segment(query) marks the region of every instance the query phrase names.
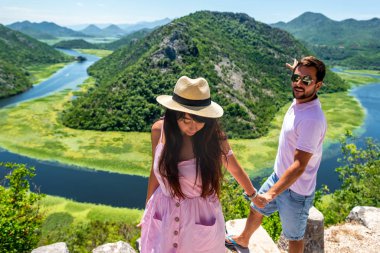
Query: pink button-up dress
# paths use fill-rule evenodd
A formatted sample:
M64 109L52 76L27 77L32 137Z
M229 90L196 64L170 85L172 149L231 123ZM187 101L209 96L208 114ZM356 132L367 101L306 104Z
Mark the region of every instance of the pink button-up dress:
M201 193L201 181L199 175L195 185L196 169L195 159L184 161L178 163L179 179L183 193L188 197L181 200L171 197L169 189L164 183L164 179L160 175L158 168L159 161L163 146L160 140L156 148L153 167L154 172L159 182L159 186L148 201L142 221L142 230L141 241L142 253L194 253L198 252L209 253L221 253L225 252L224 240L225 236L225 224L219 199L215 196L204 198L200 197Z

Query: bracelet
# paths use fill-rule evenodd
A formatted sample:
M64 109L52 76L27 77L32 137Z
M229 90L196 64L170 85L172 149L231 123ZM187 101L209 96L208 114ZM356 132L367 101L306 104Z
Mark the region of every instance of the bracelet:
M245 192L243 194L245 197L251 199L251 200L257 197L258 193L257 189L255 188L254 187L255 192L253 194L249 195Z

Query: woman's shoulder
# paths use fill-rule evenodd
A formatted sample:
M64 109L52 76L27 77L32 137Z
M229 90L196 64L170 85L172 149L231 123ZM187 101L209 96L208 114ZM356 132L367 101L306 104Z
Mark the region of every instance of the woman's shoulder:
M161 131L163 124L163 119L159 119L161 120L156 121L152 126L151 130L152 132Z

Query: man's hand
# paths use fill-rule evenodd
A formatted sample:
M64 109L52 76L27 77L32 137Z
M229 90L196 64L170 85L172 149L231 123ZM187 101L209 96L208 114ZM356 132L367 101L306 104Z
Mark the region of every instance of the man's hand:
M269 203L266 198L263 197L263 194L259 194L253 199L252 200L252 201L257 207L262 208L263 208Z
M295 67L296 67L298 63L297 59L294 59L293 64L291 65L288 63L286 63L286 67L290 69L292 71L293 71Z

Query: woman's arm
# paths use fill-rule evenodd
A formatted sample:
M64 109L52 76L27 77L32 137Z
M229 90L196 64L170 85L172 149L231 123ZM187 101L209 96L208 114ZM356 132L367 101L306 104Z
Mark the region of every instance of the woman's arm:
M228 157L224 156L223 157L223 164L225 167L236 180L239 184L245 191L248 195L251 195L255 193L255 190L250 179L249 178L247 174L238 162L234 154L233 153L228 155ZM224 152L228 153L229 150L231 150L230 146L227 140L225 140L223 144L223 148Z
M161 129L163 125L163 120L159 120L153 124L151 131L152 154L152 162L150 174L148 182L148 184L146 202L147 203L151 196L157 188L159 185L158 181L154 173L153 168L155 154L155 150L160 138L161 133Z
M223 156L223 163L225 167L231 174L236 180L242 188L243 188L247 195L251 196L255 196L250 200L254 203L259 206L263 206L266 201L261 195L257 195L256 191L257 191L252 184L251 180L250 179L245 171L240 165L237 160L234 154L231 154L227 157ZM223 142L223 149L228 152L230 150L231 150L230 146L227 140Z

